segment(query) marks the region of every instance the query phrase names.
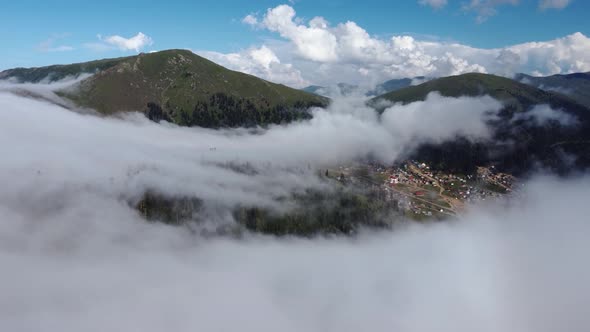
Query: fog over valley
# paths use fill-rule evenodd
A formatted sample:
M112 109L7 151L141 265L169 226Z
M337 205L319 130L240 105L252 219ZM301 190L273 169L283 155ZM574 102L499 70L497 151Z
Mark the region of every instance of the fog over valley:
M590 241L590 93L590 26L584 14L590 11L590 4L580 0L489 1L421 0L397 1L367 0L362 3L338 1L241 2L232 0L138 3L108 0L94 3L20 1L3 4L0 37L5 43L0 59L0 332L165 331L355 332L359 331L440 332L590 332Z
M589 227L586 220L589 177L582 175L564 181L551 176L534 176L516 198L476 204L452 221L432 224L400 223L387 232L363 231L355 237L278 238L247 233L240 237L203 237L198 229L234 222L229 209L242 203L290 209L276 197L307 188L334 190L309 169L371 156L388 163L419 142L441 142L462 134L475 141L490 138L485 122L495 117L502 104L490 97L445 98L435 93L422 102L390 107L380 117L360 100L350 99L335 100L327 110L317 109L311 121L251 130L243 129L214 130L153 123L139 113L107 118L70 111L54 104L10 93L5 86L0 96L2 146L0 204L0 260L3 266L0 314L3 328L13 331L29 331L51 327L62 331L120 329L148 331L210 329L305 330L316 331L357 329L416 331L436 329L464 331L473 330L534 331L581 330L590 323L583 308L589 304L588 265L583 264ZM147 223L133 206L148 189L170 196L197 196L213 207L205 222L193 227ZM237 172L222 166L230 162L251 164L258 172L254 175ZM50 86L39 85L27 89L51 91Z

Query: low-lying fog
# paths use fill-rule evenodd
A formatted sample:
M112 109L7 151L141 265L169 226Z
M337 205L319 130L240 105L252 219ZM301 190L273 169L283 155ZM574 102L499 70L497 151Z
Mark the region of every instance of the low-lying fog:
M309 169L371 155L388 162L419 142L448 140L459 134L478 140L489 137L485 123L502 106L490 97L450 99L433 94L424 102L388 108L381 121L357 99L338 100L326 111L317 111L312 121L262 130L210 130L153 124L137 114L118 119L79 114L48 103L0 91L0 330L5 331L504 331L587 331L590 327L590 267L588 259L590 177L583 175L567 180L538 175L526 184L523 194L508 201L472 207L456 221L426 225L408 224L391 232L365 233L353 238L281 239L252 235L239 239L222 238L204 239L184 228L145 222L129 204L149 189L169 195L198 195L207 203L229 208L240 203L274 206L278 195L305 188L324 185ZM237 173L218 165L229 162L249 163L260 171L255 177ZM229 216L218 216L210 222L232 222Z

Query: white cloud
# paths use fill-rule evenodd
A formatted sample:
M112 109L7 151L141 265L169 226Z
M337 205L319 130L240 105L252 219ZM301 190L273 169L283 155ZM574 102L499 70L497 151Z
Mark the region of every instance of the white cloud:
M253 48L236 53L223 54L223 53L207 51L197 51L196 53L230 69L246 73L274 82L300 88L309 84L309 82L302 78L300 71L291 64L287 63L282 63L274 52L263 44L260 48Z
M468 11L474 11L477 15L476 20L478 23L482 23L486 21L490 17L496 15L497 11L496 7L503 5L515 5L519 4L520 0L469 0L471 1L463 6L463 10Z
M427 331L537 332L584 331L590 324L587 308L590 299L587 235L590 231L586 216L589 179L585 177L572 181L538 178L530 182L523 196L512 204L473 207L473 211L456 222L402 227L398 231L364 235L354 239L282 239L250 236L240 240L203 238L184 229L143 222L123 205L96 199L84 201L69 200L55 213L29 218L0 205L0 258L3 270L0 288L0 329L7 331L33 331L42 326L65 332L80 331L169 331L172 325L175 331L342 331L408 332Z
M447 0L419 0L418 2L422 5L426 5L431 7L434 9L440 9L447 5Z
M534 126L543 126L550 123L554 122L559 124L563 126L571 126L575 125L579 122L576 117L563 111L559 109L553 109L548 105L535 105L532 109L525 112L520 112L515 115L512 120L515 121L525 121Z
M147 46L152 46L153 42L152 38L146 35L141 32L132 37L127 38L117 35L108 36L104 36L98 35L98 39L102 41L106 46L112 46L124 51L134 51L138 52Z
M402 225L393 232L369 233L353 238L283 239L250 235L240 239L202 237L196 230L145 222L126 201L148 187L174 194L195 194L213 201L263 203L276 194L316 183L307 176L275 169L254 177L229 172L210 163L230 160L249 161L254 163L283 162L289 166L357 157L369 147L378 151L388 148L387 138L363 108L352 110L346 100L310 123L294 124L251 135L244 131L219 131L158 125L136 118L119 119L84 116L39 102L0 93L0 139L20 143L0 145L0 228L0 331L35 331L42 327L62 331L179 331L366 331L489 331L522 332L585 331L590 322L587 310L590 300L588 257L590 227L587 217L590 177L567 180L535 178L511 201L470 207L454 222ZM231 215L205 215L212 228L231 221ZM450 101L456 106L479 106L476 98ZM431 104L432 112L448 100L440 99ZM208 151L211 143L219 148L214 152Z
M242 19L242 23L253 26L254 27L258 25L259 24L258 20L253 14L249 14Z
M351 238L281 239L249 235L239 240L201 237L198 228L171 227L143 221L130 203L148 188L171 195L196 195L213 204L214 211L238 204L268 204L275 197L303 187L322 186L313 175L287 169L301 166L350 161L370 153L387 161L410 140L440 141L462 133L479 139L488 135L481 121L500 104L489 98L444 98L432 94L425 102L389 108L382 123L359 99L341 99L309 121L252 132L244 130L211 130L154 124L138 116L107 118L77 114L52 105L2 92L0 96L0 140L19 144L0 144L0 177L0 331L36 331L40 326L61 331L185 331L237 330L256 331L490 331L522 332L584 331L590 322L587 312L590 301L588 254L590 226L587 216L590 177L565 180L538 178L527 184L512 201L471 207L454 222L401 226L394 231ZM248 162L262 171L256 176L243 175L216 165L227 161ZM212 229L232 220L230 212L203 215Z
M329 85L340 82L355 84L369 88L388 79L420 76L435 77L454 75L469 72L480 72L511 76L518 72L533 73L541 75L590 71L590 39L580 32L549 41L532 42L492 49L475 48L464 44L419 39L406 35L400 35L389 38L380 38L372 35L352 20L331 26L325 19L318 17L311 19L306 25L302 19L296 16L295 10L291 6L283 5L268 10L262 20L258 20L259 26L278 33L285 41L266 41L265 46L272 50L281 63L291 64L294 70L300 71L304 79L295 81L307 81L320 85ZM484 1L472 2L466 5L485 12L484 8L492 8L501 4L517 4L514 0L508 1ZM243 61L249 61L247 56Z
M178 193L216 193L210 197L231 197L242 191L253 190L253 184L244 178L230 176L212 164L216 162L240 161L258 165L268 163L290 167L306 166L310 163L321 165L347 161L370 154L387 162L394 160L408 143L443 141L462 135L474 140L487 138L489 134L486 128L487 112L497 112L502 104L488 97L476 98L450 98L431 95L424 101L403 106L396 105L385 111L381 120L374 110L366 106L363 98L339 98L326 110L315 109L313 120L282 126L276 126L253 133L237 130L224 130L216 131L199 128L183 128L155 124L142 117L124 120L83 116L56 106L8 94L2 91L26 90L47 95L45 99L55 101L56 96L48 96L56 88L64 89L64 83L48 85L12 84L0 85L0 109L8 110L0 113L0 118L7 128L0 132L0 138L18 135L19 148L31 152L0 161L0 169L30 170L26 164L34 164L35 160L55 158L64 167L56 168L50 163L40 168L52 172L45 179L68 182L67 177L79 174L86 180L100 182L99 191L121 190L128 192L123 196L133 196L139 188L154 187L166 192L172 188ZM100 171L84 174L87 165L96 164L100 160L110 160ZM119 149L93 149L98 142L105 146L119 146ZM32 152L39 142L44 142L45 151ZM267 197L264 187L256 187L260 198ZM35 118L38 125L30 125L22 118ZM117 184L100 181L113 175ZM134 177L126 173L137 169L142 176ZM141 182L128 188L130 177ZM211 146L218 148L214 154L208 150ZM77 153L85 150L93 150L90 154ZM61 125L72 129L65 132ZM79 135L87 139L74 140Z
M41 52L65 52L75 50L74 46L66 45L56 45L57 42L68 37L70 34L55 34L51 36L51 37L37 45L37 50Z
M385 110L382 117L383 126L391 133L395 141L410 150L425 142L432 143L439 143L452 140L458 136L464 137L475 141L485 140L491 138L492 132L487 125L487 121L497 120L497 113L503 107L500 102L488 96L475 98L471 97L451 98L441 96L436 91L428 95L425 101L415 102L407 105L397 104Z
M571 2L571 0L543 0L539 1L539 8L544 9L542 10L549 9L562 9L568 6Z
M506 49L518 54L520 58L520 70L526 72L536 72L542 75L550 75L564 73L570 73L590 71L590 39L582 33L577 32L568 36L549 41L541 42L531 42L507 47Z
M271 64L274 63L280 64L280 60L277 57L272 50L265 46L260 47L262 48L256 49L252 49L249 53L253 60L260 64L265 68L270 68Z
M336 38L331 32L327 30L327 23L323 18L317 17L311 20L309 26L297 24L294 20L295 16L295 10L291 7L287 5L281 5L274 8L268 9L263 21L264 26L271 31L278 32L281 36L290 40L294 43L298 51L303 57L316 61L335 61L338 57L336 52L337 42Z
M58 46L47 49L47 51L52 52L60 52L71 51L75 49L74 47L66 45L62 45Z

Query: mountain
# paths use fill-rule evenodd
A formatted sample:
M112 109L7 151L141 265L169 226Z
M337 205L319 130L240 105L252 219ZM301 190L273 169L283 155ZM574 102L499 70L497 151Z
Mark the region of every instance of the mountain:
M410 157L425 160L439 167L464 172L472 172L478 165L493 164L506 171L518 174L527 172L538 166L551 168L557 171L567 171L573 169L590 167L590 110L567 96L554 92L542 90L507 78L485 74L471 73L436 79L423 84L394 91L371 99L368 103L383 112L382 103L376 102L384 99L392 102L409 103L425 99L429 93L437 91L443 96L452 97L489 95L503 102L505 106L499 113L499 120L489 124L495 133L491 141L473 143L461 138L454 141L441 144L424 144ZM535 106L544 104L577 118L578 124L574 126L566 126L553 122L540 126L531 121L526 121L526 116Z
M303 118L309 118L308 107L327 105L328 99L278 84L272 83L244 73L229 70L187 50L169 50L115 59L108 59L77 64L27 69L12 69L0 73L0 78L10 78L21 81L39 82L45 78L56 80L86 72L97 73L81 81L76 88L59 91L60 95L83 107L90 107L104 114L111 114L122 111L136 111L145 112L150 119L171 121L180 125L211 127L228 127L262 125L285 122Z
M559 92L568 96L582 104L590 108L590 72L587 73L578 73L563 75L555 75L544 77L537 77L524 74L517 74L514 80L545 90Z
M339 83L334 86L322 86L312 85L304 88L301 90L310 93L321 96L331 96L335 95L348 96L354 93L358 90L358 86L346 83Z
M17 82L23 83L28 82L32 83L49 82L53 82L72 77L76 77L83 73L95 73L99 71L106 70L132 58L133 57L122 57L120 58L106 59L74 64L64 65L53 65L44 67L28 68L20 68L10 69L0 72L0 80L5 79L11 79Z
M381 95L372 99L372 103L380 99L396 102L409 103L415 101L424 100L429 93L436 91L442 95L449 97L472 96L489 95L497 99L505 102L516 108L517 111L522 111L532 106L539 104L548 104L554 107L559 107L563 106L569 109L576 109L585 108L572 99L562 94L555 92L542 90L507 78L493 75L476 73L469 73L460 75L441 78L437 79L418 85L409 87Z
M428 80L425 76L419 76L414 78L409 78L395 79L389 80L378 85L372 90L367 93L367 96L378 96L387 93L399 90L413 85L419 83L424 82Z
M320 91L327 88L325 86L311 85L301 89L303 91L314 94L319 95L321 95Z
M365 93L366 96L371 97L376 96L401 89L410 86L419 82L423 82L427 80L427 78L423 76L412 78L392 79L377 85L374 89ZM318 95L325 96L338 95L347 96L359 91L359 86L346 83L339 83L334 86L324 86L312 85L301 89L304 91Z

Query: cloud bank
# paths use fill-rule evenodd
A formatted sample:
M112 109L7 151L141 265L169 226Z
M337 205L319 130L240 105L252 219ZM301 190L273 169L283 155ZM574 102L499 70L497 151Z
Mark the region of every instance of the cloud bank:
M353 239L279 240L271 238L251 237L241 240L205 239L179 228L145 223L125 206L90 195L77 195L61 198L59 210L43 211L44 205L37 206L37 215L20 215L16 202L0 198L0 262L3 272L0 278L0 326L3 330L28 331L50 328L65 331L98 331L123 329L129 331L168 331L172 327L177 331L211 330L304 331L435 331L585 331L590 322L585 310L590 303L589 268L585 262L590 231L586 218L589 178L563 182L549 178L540 178L530 183L522 198L511 203L472 208L472 212L453 223L408 226L391 233L369 234ZM29 203L30 195L23 195L19 201Z
M239 203L272 205L275 197L302 188L322 186L314 175L305 171L306 166L350 160L371 153L385 161L394 157L411 140L441 141L458 134L477 139L486 139L484 123L500 104L490 98L446 98L433 94L421 103L390 106L381 122L357 99L339 99L326 111L318 110L311 121L259 130L210 130L151 123L138 114L108 119L71 112L46 102L20 96L0 91L0 138L4 143L0 147L0 228L0 330L22 332L48 329L68 332L116 330L137 331L251 330L264 331L476 331L585 331L590 324L586 309L590 305L589 268L585 263L590 226L586 221L589 177L566 181L541 177L529 183L524 192L510 201L474 207L455 222L426 225L405 225L394 231L351 238L303 240L248 236L241 240L204 238L183 228L144 222L129 204L148 188L171 196L197 195L216 208L208 217L215 226L232 218L218 208ZM220 165L231 161L252 164L260 173L245 176ZM443 121L437 111L455 119Z
M399 35L386 38L374 36L353 21L342 22L332 25L320 16L307 20L297 16L294 8L286 4L269 9L260 17L250 14L242 22L277 34L278 40L269 40L254 49L265 47L272 51L282 65L264 72L256 69L260 67L256 60L251 58L248 51L228 54L205 52L197 52L225 66L241 70L296 87L301 87L307 83L326 86L340 82L370 86L394 78L410 78L420 76L439 77L471 72L491 73L510 77L520 72L536 75L547 75L590 71L590 38L579 32L553 40L532 42L490 49L477 48L459 43L425 40L406 35ZM495 11L496 6L502 4L517 4L514 0L504 1L471 1L465 5L467 9L479 12L485 18ZM285 69L291 74L285 76Z
M279 125L253 131L242 129L212 130L200 128L181 128L171 124L155 124L139 114L129 114L116 118L104 118L68 111L53 91L57 88L64 88L65 83L52 85L6 84L0 90L0 121L5 128L0 132L0 139L20 143L2 146L2 154L11 157L0 160L1 179L4 184L0 198L16 204L31 191L39 194L30 196L22 211L36 211L31 207L57 204L55 197L75 197L83 193L120 202L136 202L146 191L151 190L172 197L180 196L199 197L208 204L229 209L241 204L271 206L277 205L277 198L306 188L323 186L311 170L371 156L385 162L391 162L421 142L443 142L461 135L472 140L484 140L490 137L485 123L503 106L489 97L446 98L432 93L425 101L404 106L394 104L379 117L375 111L364 104L364 99L354 97L338 99L327 109L315 109L313 120L286 125ZM232 163L247 164L258 171L255 176L236 172L226 166Z

